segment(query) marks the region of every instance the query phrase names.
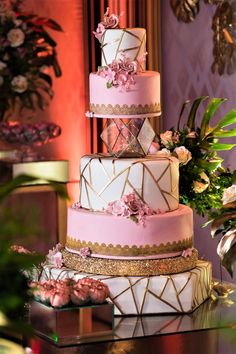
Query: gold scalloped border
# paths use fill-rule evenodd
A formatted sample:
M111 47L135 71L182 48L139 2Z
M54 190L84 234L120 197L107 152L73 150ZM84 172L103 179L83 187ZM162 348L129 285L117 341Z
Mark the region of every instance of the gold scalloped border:
M130 115L154 113L159 113L161 112L160 103L158 103L147 105L149 104L141 105L142 104L136 105L132 104L130 106L126 104L122 105L117 104L115 105L107 104L109 105L101 104L92 104L91 102L89 110L95 114L114 115Z
M160 245L152 245L138 246L134 245L130 247L130 246L126 245L122 246L119 244L115 245L111 244L107 245L104 243L99 244L98 242L93 243L89 241L89 242L77 240L69 236L67 236L66 246L71 249L78 251L84 247L89 247L93 253L98 255L115 256L121 256L125 257L130 256L134 257L137 256L148 256L160 254L173 252L182 251L193 246L193 241L192 237L181 240L177 242L175 241L171 243L169 242L165 244L161 243Z
M184 272L193 269L196 265L198 258L198 251L194 248L192 255L189 257L185 258L181 256L177 257L163 259L157 260L150 259L133 261L134 260L117 260L97 258L87 257L88 258L83 258L76 254L70 252L64 249L62 252L65 266L71 269L77 270L81 272L96 274L106 275L127 276L140 276L163 275L167 275Z

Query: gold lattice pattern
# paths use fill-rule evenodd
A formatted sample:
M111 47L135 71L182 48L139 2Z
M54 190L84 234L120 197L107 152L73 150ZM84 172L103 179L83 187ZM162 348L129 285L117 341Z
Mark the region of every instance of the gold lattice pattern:
M94 254L106 255L115 256L125 256L123 257L132 256L132 257L139 256L147 256L173 252L182 251L188 248L191 248L193 244L192 238L190 238L176 242L176 241L171 243L169 242L165 244L162 243L158 245L132 246L131 247L127 245L122 246L118 244L119 245L113 245L111 244L107 245L104 243L100 244L96 242L95 243L78 240L71 237L67 236L67 241L66 246L71 249L78 251L84 247L89 247Z
M106 30L104 32L101 41L102 58L103 57L106 64L107 66L109 63L106 57L104 49L105 48L110 45L116 44L116 50L114 53L114 59L118 59L117 58L120 52L123 52L128 53L131 51L136 51L135 55L132 56L132 60L136 60L139 56L141 49L146 43L146 31L144 31L142 38L141 38L132 32L127 29L119 29L120 36L116 39L109 42L105 42ZM120 49L123 40L125 36L126 35L131 36L135 38L138 43L135 47L125 48ZM142 64L142 68L144 71L145 67L144 64Z
M148 178L152 181L154 186L158 189L160 197L165 205L167 211L175 210L170 206L169 199L174 200L176 208L178 208L178 178L173 179L172 175L171 166L172 162L171 159L165 158L156 158L138 159L132 162L129 166L124 168L120 172L116 172L116 164L117 158L112 159L113 174L110 176L103 162L106 157L101 158L99 155L91 155L87 164L83 168L80 177L81 189L80 202L84 208L81 197L82 195L86 195L88 204L90 210L95 211L91 202L89 190L91 190L94 196L101 200L104 205L107 205L109 201L105 199L104 192L123 175L124 177L124 184L119 187L119 196L117 200L121 199L127 192L127 188L134 191L139 198L145 203L149 205L148 200L145 200L145 192L143 187L140 191L135 188L130 177L132 167L139 163L142 167L141 176L140 174L141 181L140 185L144 187L144 179ZM92 178L92 169L91 165L94 159L96 159L100 165L99 171L98 173L105 176L104 186L99 190L94 189ZM159 176L155 176L147 164L148 161L166 161L166 166ZM163 179L170 179L171 190L163 190L160 183ZM107 158L111 159L111 157L107 157Z

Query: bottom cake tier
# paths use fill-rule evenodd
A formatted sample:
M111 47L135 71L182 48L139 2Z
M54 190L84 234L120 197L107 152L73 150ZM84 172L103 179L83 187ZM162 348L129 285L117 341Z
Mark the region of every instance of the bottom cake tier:
M109 301L115 305L115 315L141 315L154 314L177 313L189 313L193 311L209 297L211 290L212 270L211 263L206 261L198 260L195 268L189 271L172 275L150 276L108 276L84 273L79 272L68 268L61 268L61 269L45 266L41 275L41 280L50 279L59 279L72 278L77 280L86 276L103 281L110 289Z

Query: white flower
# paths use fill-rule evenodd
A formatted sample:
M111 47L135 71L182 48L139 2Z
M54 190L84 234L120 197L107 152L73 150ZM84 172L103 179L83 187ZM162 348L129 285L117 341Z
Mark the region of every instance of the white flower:
M2 76L0 76L0 86L3 84L4 80Z
M207 189L209 185L209 179L207 175L203 172L202 173L201 171L200 176L205 182L205 183L197 181L193 181L194 187L193 189L195 193L201 193Z
M186 150L185 146L179 146L181 147L176 147L174 150L174 151L177 155L177 159L178 158L180 164L185 165L191 160L192 156L191 152L187 149Z
M4 62L0 61L0 70L2 70L7 66Z
M15 29L12 29L8 32L7 37L7 38L10 42L11 43L11 47L17 47L21 45L24 42L25 36L24 32L20 29L19 28Z
M236 184L233 184L233 185L226 189L224 191L222 199L223 205L228 204L228 203L236 201Z
M19 76L15 76L11 82L12 87L15 92L22 93L27 90L28 86L28 83L27 78L21 75L17 75Z
M171 154L170 150L169 150L165 148L161 149L161 150L156 152L156 155L162 157L170 157L171 155Z

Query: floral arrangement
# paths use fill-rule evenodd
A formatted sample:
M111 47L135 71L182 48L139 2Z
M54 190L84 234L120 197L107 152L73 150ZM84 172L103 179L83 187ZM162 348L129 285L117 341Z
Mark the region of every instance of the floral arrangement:
M103 21L99 23L97 28L96 31L93 31L94 36L101 42L102 41L102 37L106 29L112 29L119 28L119 19L122 14L121 14L118 16L114 14L111 14L109 17L109 7L107 7L106 11L103 18Z
M194 209L201 215L208 214L210 219L213 209L220 209L222 204L221 199L225 188L230 186L236 173L225 169L222 166L223 159L218 155L218 151L229 150L233 148L236 144L221 143L219 139L236 136L236 129L222 129L230 126L236 122L236 110L231 110L214 126L210 126L210 123L219 106L226 100L222 98L214 98L210 100L205 110L199 127L195 126L196 115L200 104L204 101L210 98L206 96L198 98L193 102L185 124L180 129L180 124L183 113L190 101L185 102L182 108L176 129L172 128L158 136L156 143L151 148L151 152L161 156L174 156L179 159L180 167L180 177L179 184L180 202L189 206Z
M221 260L222 265L224 266L231 276L233 276L233 266L236 259L236 183L224 190L222 201L222 209L215 211L215 213L211 226L211 232L212 238L219 234L223 235L220 240L217 248L217 252Z
M129 194L125 195L119 200L108 203L107 207L103 210L107 213L111 214L115 216L121 216L130 219L135 222L140 224L145 225L145 216L149 216L154 214L154 211L138 197L135 193L136 192L132 192Z
M40 146L43 144L47 143L61 134L61 128L54 123L50 122L40 122L33 124L28 123L22 124L17 123L19 122L0 122L0 139L5 141L8 143L14 143L18 144L19 143L25 145L35 145Z
M56 77L61 76L61 70L57 60L56 43L45 29L46 27L58 31L62 31L61 27L53 20L22 12L21 8L22 0L14 0L8 1L2 0L0 4L0 102L0 120L8 120L16 108L21 112L25 108L33 111L37 108L44 109L48 102L53 96L52 85L52 80L50 75L49 68L52 67Z
M119 90L124 90L128 91L130 88L130 86L135 84L135 76L138 72L142 71L142 64L145 59L145 56L140 57L136 60L131 60L130 58L126 57L125 53L119 53L118 59L114 59L111 64L109 64L106 66L100 66L98 69L97 74L101 77L105 78L107 88L115 87L121 89Z
M56 308L59 308L67 306L79 306L84 305L88 303L96 304L100 304L104 303L109 294L109 291L107 285L98 280L93 279L88 277L85 277L76 281L72 279L56 280L49 280L42 282L32 282L30 286L36 300Z

